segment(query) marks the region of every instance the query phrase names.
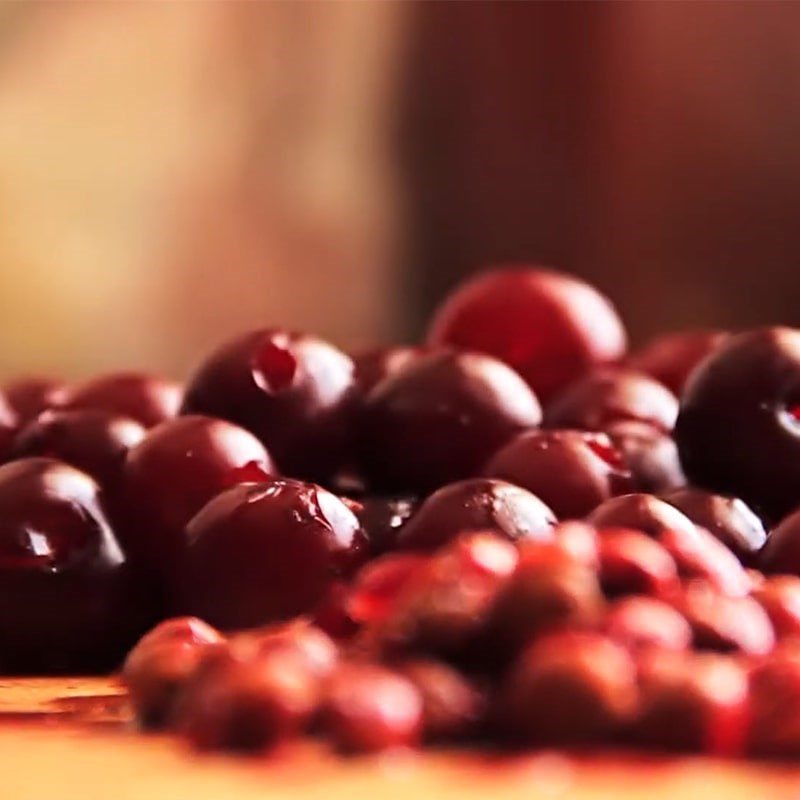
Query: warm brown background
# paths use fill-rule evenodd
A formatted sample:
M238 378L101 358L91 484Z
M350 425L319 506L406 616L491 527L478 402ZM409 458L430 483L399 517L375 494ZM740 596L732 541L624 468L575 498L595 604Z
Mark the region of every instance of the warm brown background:
M458 276L490 260L538 259L585 274L615 297L637 339L682 324L748 325L768 320L800 323L800 36L800 4L760 2L534 3L373 3L337 2L4 3L0 5L0 374L31 368L75 374L116 366L147 366L182 373L211 343L247 325L271 322L311 328L346 345L417 333L431 304Z

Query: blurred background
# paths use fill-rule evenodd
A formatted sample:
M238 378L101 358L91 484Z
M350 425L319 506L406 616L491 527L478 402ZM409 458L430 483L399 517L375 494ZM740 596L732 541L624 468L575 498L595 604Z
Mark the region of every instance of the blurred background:
M148 367L181 376L219 339L252 325L279 324L316 331L347 347L419 335L429 310L452 284L490 261L525 260L550 264L585 276L613 297L638 342L661 330L697 324L739 328L764 321L800 322L800 4L776 2L452 3L337 2L1 3L0 8L0 373L44 371L72 377L107 368Z

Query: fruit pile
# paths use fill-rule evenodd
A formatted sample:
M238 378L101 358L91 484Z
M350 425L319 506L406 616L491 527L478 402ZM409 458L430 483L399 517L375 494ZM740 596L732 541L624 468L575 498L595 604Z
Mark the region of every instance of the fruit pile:
M113 668L144 630L159 622L127 656L123 672L139 721L179 731L199 747L258 750L305 731L320 732L342 750L361 751L432 741L486 741L533 745L629 743L726 755L800 756L800 330L769 328L736 334L705 330L671 334L628 356L624 329L612 305L596 290L575 278L531 267L488 272L457 290L437 312L424 346L384 348L350 356L314 336L267 328L243 335L212 353L182 387L153 377L115 373L73 387L43 380L22 380L5 387L0 408L0 662L6 672Z

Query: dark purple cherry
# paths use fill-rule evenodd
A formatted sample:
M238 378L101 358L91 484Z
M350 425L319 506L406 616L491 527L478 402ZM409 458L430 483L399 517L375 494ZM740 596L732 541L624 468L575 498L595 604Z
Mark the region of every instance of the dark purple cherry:
M60 381L51 378L32 376L15 379L9 382L3 388L7 400L18 419L21 426L36 418L42 411L59 405L65 390L65 385Z
M630 421L623 421L609 425L606 430L614 445L620 452L631 473L635 491L657 493L664 492L686 486L686 479L681 466L676 443L672 436L644 422Z
M225 344L206 359L187 384L183 413L207 414L232 421L253 432L270 450L282 472L307 479L324 480L334 474L346 461L351 419L357 397L354 380L354 366L350 358L332 345L314 336L274 329L248 332Z
M800 330L774 327L755 330L731 337L699 366L686 387L676 428L676 437L683 466L691 483L711 490L743 498L749 505L776 521L797 506L800 495Z
M91 477L62 462L44 458L28 458L0 466L0 662L5 670L39 671L100 669L112 667L136 634L130 579L127 562L100 504L100 487Z
M12 450L12 457L19 458L34 456L45 456L59 459L80 469L92 476L104 488L116 487L125 457L128 451L142 440L147 432L143 425L131 418L99 409L69 410L50 409L45 411L21 430L15 438Z
M507 482L485 478L476 478L444 486L428 498L399 532L397 543L401 549L433 550L467 531L494 531L513 541L520 540L552 541L556 516L539 498L526 490Z
M549 428L576 428L590 430L606 430L610 425L623 421L633 421L644 422L664 432L672 431L678 411L678 400L664 385L644 374L621 368L606 368L592 373L570 385L552 400L545 410L544 424Z
M543 500L560 519L583 518L602 502L615 495L633 491L630 472L621 454L605 434L570 430L548 431L535 430L520 434L499 450L489 461L483 472L489 477L506 480L530 491Z
M697 525L703 527L719 539L743 561L749 564L764 545L767 539L767 533L761 520L741 499L712 493L699 489L686 487L663 495L663 499L680 510Z
M238 486L221 493L207 504L187 525L187 543L181 566L178 593L180 606L224 630L253 627L312 611L334 581L351 573L365 556L366 539L353 512L335 496L320 487L292 480L277 480L269 482Z
M60 398L59 407L70 410L85 409L96 409L108 411L135 419L147 428L152 427L176 415L181 401L181 388L179 384L161 377L131 372L121 372L101 375L66 389Z
M361 411L360 452L364 473L370 485L388 492L424 493L448 483L475 475L491 455L515 434L540 423L541 413L536 397L520 376L500 361L488 356L443 351L421 357L379 383L366 397Z
M120 503L125 519L120 531L130 551L157 572L170 574L185 542L184 528L189 521L206 503L220 492L238 484L260 482L276 475L277 470L264 446L247 430L226 421L198 415L190 415L169 420L153 428L141 442L129 452L123 467Z

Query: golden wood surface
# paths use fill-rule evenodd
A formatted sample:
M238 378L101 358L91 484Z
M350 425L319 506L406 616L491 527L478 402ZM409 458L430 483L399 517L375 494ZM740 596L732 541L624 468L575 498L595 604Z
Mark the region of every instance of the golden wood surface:
M340 758L313 744L293 745L268 756L254 758L196 755L171 737L139 735L128 723L122 690L112 680L80 679L11 679L0 681L0 799L5 800L196 800L310 800L359 800L363 797L378 800L455 800L523 798L527 800L717 800L793 800L800 796L800 766L725 762L694 758L655 758L615 754L592 757L567 756L553 751L523 756L507 757L445 752L407 753L365 758Z

